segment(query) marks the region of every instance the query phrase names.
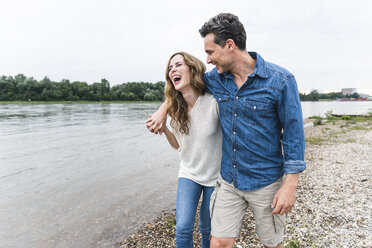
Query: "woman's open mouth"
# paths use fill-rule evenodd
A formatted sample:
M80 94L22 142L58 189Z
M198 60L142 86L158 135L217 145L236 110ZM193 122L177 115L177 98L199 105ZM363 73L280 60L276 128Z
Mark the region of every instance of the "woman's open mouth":
M175 76L174 75L173 80L174 84L178 84L181 80L181 76L177 76L179 75Z

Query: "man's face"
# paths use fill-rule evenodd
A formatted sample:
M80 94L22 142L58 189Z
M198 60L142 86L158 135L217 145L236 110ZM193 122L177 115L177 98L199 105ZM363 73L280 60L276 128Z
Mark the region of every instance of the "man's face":
M207 63L209 64L213 64L216 68L219 74L223 74L222 73L230 70L231 60L228 52L227 51L226 45L222 47L214 42L214 37L216 36L212 33L209 34L204 37L204 47L205 51L207 54Z

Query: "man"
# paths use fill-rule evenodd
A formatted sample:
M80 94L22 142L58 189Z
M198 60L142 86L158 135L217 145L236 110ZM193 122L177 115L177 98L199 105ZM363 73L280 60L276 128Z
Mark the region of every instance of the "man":
M286 215L294 206L299 174L305 169L304 155L305 143L301 107L296 82L292 74L286 70L274 64L267 62L256 52L246 52L246 34L243 26L236 15L224 13L211 18L199 31L204 40L204 47L207 54L207 62L216 66L213 70L205 74L204 80L208 90L214 95L219 104L221 125L223 133L223 146L221 168L221 177L217 182L210 204L210 209L212 220L211 247L233 247L235 238L239 237L243 219L247 206L251 207L255 218L257 235L265 247L281 247L283 240L284 227ZM159 122L148 120L148 129L157 132ZM156 115L164 115L164 104Z

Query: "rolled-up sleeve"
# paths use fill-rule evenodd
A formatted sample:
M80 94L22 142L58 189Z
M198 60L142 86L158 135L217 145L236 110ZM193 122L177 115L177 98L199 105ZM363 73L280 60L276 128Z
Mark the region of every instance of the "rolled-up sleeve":
M300 173L306 169L306 164L304 160L305 150L305 139L301 106L298 91L297 84L293 75L290 75L283 80L282 86L279 94L278 109L278 115L283 131L283 141L282 139L284 154L284 173L291 174Z

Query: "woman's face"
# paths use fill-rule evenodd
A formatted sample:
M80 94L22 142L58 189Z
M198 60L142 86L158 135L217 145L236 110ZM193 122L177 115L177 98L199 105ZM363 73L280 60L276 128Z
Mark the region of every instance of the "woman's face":
M183 91L189 88L190 86L190 70L188 65L184 62L184 57L180 54L176 54L171 60L169 66L169 71L168 75L174 86L177 91Z

